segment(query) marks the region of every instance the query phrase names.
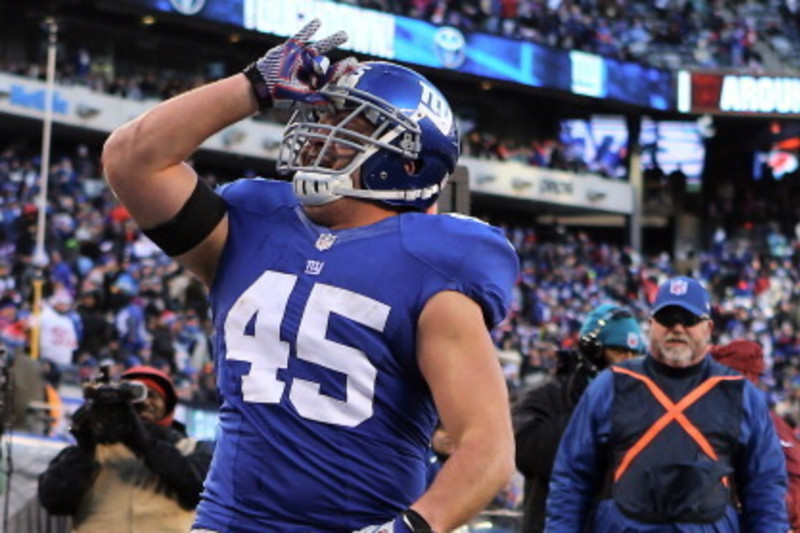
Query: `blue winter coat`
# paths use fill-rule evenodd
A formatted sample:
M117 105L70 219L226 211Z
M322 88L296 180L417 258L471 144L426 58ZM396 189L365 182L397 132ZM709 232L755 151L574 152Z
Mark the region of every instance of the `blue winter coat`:
M608 450L613 448L614 436L611 408L614 404L615 376L610 369L604 371L592 382L583 395L560 442L550 483L545 531L552 533L576 533L587 531L598 533L623 533L710 532L785 533L789 529L784 497L787 485L784 455L768 413L768 409L763 393L744 379L741 397L741 421L737 435L740 452L733 463L737 495L741 503L741 515L733 505L728 505L722 517L713 523L688 523L650 524L635 520L623 514L604 486L609 458ZM707 373L713 363L708 357L698 370ZM682 379L661 374L661 380ZM596 499L602 489L606 499Z

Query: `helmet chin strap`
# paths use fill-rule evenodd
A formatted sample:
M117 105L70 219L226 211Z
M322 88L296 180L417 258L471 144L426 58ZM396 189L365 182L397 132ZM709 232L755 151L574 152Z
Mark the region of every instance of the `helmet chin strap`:
M399 190L389 190L383 191L364 189L357 189L353 187L353 181L350 174L345 174L333 176L319 173L298 171L293 178L294 193L304 206L317 206L324 205L345 197L358 198L372 200L402 200L411 201L419 199L427 199L441 192L448 180L447 176L443 182L421 189Z
M310 206L317 206L324 205L339 199L346 195L346 191L354 191L352 175L348 174L331 175L322 173L299 171L295 173L293 180L293 187L295 195L303 205Z
M360 189L355 187L352 174L356 169L363 168L363 164L379 150L380 145L376 144L354 159L347 167L353 170L347 172L345 168L340 174L299 170L295 174L293 180L294 193L304 206L317 206L324 205L344 197L348 197L372 200L390 200L413 201L421 199L428 199L440 193L450 178L446 175L441 183L431 185L421 189L387 190ZM394 128L382 136L379 140L381 145L387 143L390 139L398 136L400 129Z

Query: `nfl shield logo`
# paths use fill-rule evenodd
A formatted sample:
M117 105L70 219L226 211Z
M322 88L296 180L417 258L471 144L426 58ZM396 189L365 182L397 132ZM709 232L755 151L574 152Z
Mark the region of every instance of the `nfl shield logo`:
M336 239L336 235L330 234L320 234L316 242L315 246L318 250L323 251L330 249L334 244Z
M686 294L688 290L688 283L684 280L671 280L669 290L671 294L680 296Z
M628 332L627 337L627 344L628 348L635 349L639 348L639 339L640 341L639 335L633 332Z

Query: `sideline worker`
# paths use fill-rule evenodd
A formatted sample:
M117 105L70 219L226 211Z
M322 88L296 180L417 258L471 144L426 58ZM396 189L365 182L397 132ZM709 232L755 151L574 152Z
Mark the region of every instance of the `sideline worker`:
M784 457L762 393L744 377L707 356L712 329L708 292L694 279L677 276L660 285L651 315L649 355L618 364L599 374L584 393L561 440L553 470L547 506L546 532L575 532L718 532L778 533L788 531L785 497L787 482Z

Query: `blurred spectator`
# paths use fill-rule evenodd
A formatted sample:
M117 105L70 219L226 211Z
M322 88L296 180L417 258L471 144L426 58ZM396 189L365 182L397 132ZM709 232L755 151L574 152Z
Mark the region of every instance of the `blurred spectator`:
M800 531L800 441L794 433L793 428L781 417L776 414L773 409L770 414L783 449L785 456L789 485L786 496L786 500L790 526L793 531ZM758 343L746 340L736 340L724 345L711 346L710 354L719 362L740 372L753 383L763 388L762 377L764 370L763 350Z
M112 344L116 337L113 327L110 323L102 306L100 291L95 289L81 291L76 309L81 321L82 333L78 347L79 356L89 356L99 361L112 356Z
M442 425L438 424L431 439L431 444L427 466L428 466L428 473L427 484L431 484L443 465L452 453L454 449L454 442Z
M169 365L173 374L178 371L176 360L176 337L175 332L176 324L179 328L179 317L172 311L166 310L159 313L152 313L148 318L148 330L151 340L151 361L166 361Z
M138 355L145 347L147 343L147 338L145 314L141 299L138 296L138 284L124 271L112 284L111 291L117 305L114 317L114 322L120 343L121 356Z
M531 389L515 403L512 411L516 442L516 462L518 470L525 476L523 532L544 532L545 508L551 471L560 439L576 404L590 380L594 378L599 370L644 352L645 342L639 325L628 310L612 304L603 304L590 313L581 328L578 350L560 351L559 364L554 378L539 386Z
M11 380L11 406L10 427L18 431L37 434L44 434L45 425L49 425L49 421L42 422L50 415L41 409L31 408L32 404L44 405L47 401L46 383L42 366L39 361L32 359L25 351L12 349L2 346L2 365L8 365L8 375ZM5 388L10 384L4 384ZM3 407L8 408L8 404Z
M47 378L53 386L58 387L61 371L73 363L73 358L77 349L81 329L80 316L73 311L73 298L66 289L60 288L42 304L41 314L38 318L39 326L40 358L52 364L51 375Z
M213 363L206 363L201 369L196 378L197 382L197 386L193 392L192 401L198 404L217 408L220 404L220 399L216 384L216 378Z

